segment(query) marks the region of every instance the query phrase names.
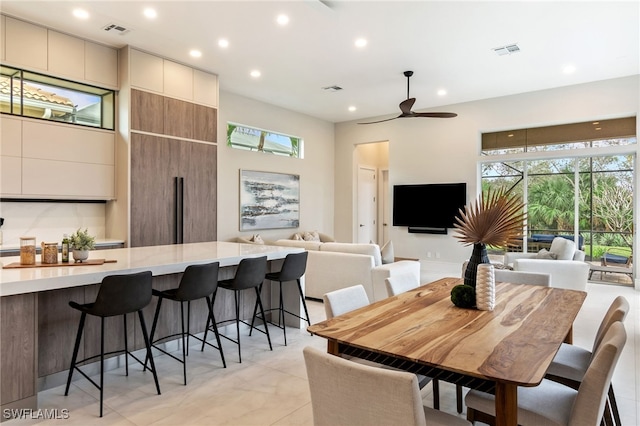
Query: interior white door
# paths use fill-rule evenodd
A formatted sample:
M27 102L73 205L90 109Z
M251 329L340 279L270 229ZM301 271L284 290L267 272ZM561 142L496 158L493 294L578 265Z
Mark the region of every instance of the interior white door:
M382 218L381 221L382 226L380 231L379 229L379 235L382 235L382 240L379 245L383 245L390 240L391 213L391 209L389 193L389 171L384 169L381 173L381 181L379 187L379 195L380 193L379 201L381 213L378 216Z
M377 190L376 169L364 167L358 167L358 174L358 243L368 243L371 241L377 242L376 216L377 208Z

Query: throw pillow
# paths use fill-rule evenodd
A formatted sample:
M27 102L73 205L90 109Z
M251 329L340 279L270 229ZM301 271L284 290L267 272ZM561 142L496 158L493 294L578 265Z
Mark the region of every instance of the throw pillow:
M556 254L556 260L572 260L575 252L575 243L572 241L561 237L557 237L553 239L549 252Z
M260 234L254 234L250 240L251 241L254 243L259 244L264 244L264 242Z
M382 264L386 264L393 263L394 261L394 250L393 245L391 240L390 240L386 243L385 243L381 249L381 252Z
M513 270L513 267L511 266L498 263L492 263L495 269L509 270Z
M292 238L292 240L303 240L302 236L298 233L295 233Z
M320 238L318 232L316 231L312 231L314 232L305 232L303 236L303 239L306 241L311 241L320 242Z
M557 254L549 251L545 249L541 249L536 255L536 259L549 259L556 260L557 258Z

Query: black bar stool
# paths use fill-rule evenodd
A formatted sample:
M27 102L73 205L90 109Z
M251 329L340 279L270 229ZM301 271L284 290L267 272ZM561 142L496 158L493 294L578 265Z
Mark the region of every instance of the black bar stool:
M278 325L271 321L269 322L283 331L285 347L287 345L285 319L285 313L306 321L310 325L309 315L304 295L301 284L300 279L305 273L308 255L307 251L299 253L291 253L287 255L280 271L276 272L267 273L265 277L266 279L279 282L279 307L268 309L267 312L271 311L278 310ZM306 317L306 319L285 309L284 310L282 286L283 282L291 282L296 281ZM253 325L257 313L258 305L257 300L254 309L250 335L253 329Z
M189 347L189 336L203 342L203 348L205 343L219 351L224 368L227 368L213 311L212 298L217 289L218 281L219 261L208 264L198 265L191 265L186 268L182 277L178 288L161 291L153 289L153 294L159 298L156 308L150 337L151 345L160 351L183 364L184 385L187 385L186 363ZM190 333L190 312L191 300L205 299L208 310L208 319L211 323L216 337L217 346L210 343ZM154 340L158 319L163 299L180 302L181 326L181 333L177 333ZM182 359L179 358L159 347L155 343L174 337L180 335L182 340ZM187 326L185 331L184 308L184 302L187 302Z
M237 335L237 341L221 333L220 336L238 345L239 357L239 361L241 364L240 330L239 326L240 322L252 327L252 325L240 319L239 298L240 291L254 288L256 293L256 302L259 306L264 324L265 330L255 329L266 334L271 351L272 349L271 342L259 289L264 280L267 266L267 256L252 258L245 258L241 260L237 268L234 278L218 281L218 287L228 290L234 291L235 307L235 319ZM209 329L211 319L208 319L204 337L205 341ZM218 324L234 321L233 319L219 322Z
M152 275L150 271L132 274L107 276L103 279L94 303L80 304L72 301L68 302L71 307L80 311L81 315L65 392L67 397L74 370L76 370L100 390L100 418L103 414L103 398L104 356L124 352L125 356L125 370L128 377L128 359L129 355L144 366L142 361L128 351L126 314L136 312L138 313L146 350L147 357L150 363L149 369L153 374L157 393L161 394L151 350L150 342L142 313L142 309L150 303L152 295ZM87 314L100 317L101 321L101 334L100 353L77 362L77 357ZM124 333L125 349L106 353L104 353L105 317L122 315L124 322ZM76 365L100 356L100 381L99 385Z

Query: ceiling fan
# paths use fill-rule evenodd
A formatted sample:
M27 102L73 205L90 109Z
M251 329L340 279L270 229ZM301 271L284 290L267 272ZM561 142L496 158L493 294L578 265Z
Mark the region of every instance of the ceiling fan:
M378 121L359 123L357 124L373 124L393 120L399 118L425 117L430 118L452 118L457 116L457 113L441 112L413 112L411 110L417 98L409 98L409 82L410 78L413 74L413 71L406 71L402 74L407 78L407 99L400 103L399 106L401 113L399 116Z

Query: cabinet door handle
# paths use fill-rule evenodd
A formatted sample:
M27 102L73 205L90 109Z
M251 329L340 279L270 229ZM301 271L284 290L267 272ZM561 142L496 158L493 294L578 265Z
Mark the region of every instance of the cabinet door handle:
M174 239L175 243L179 244L183 243L183 230L184 200L183 202L184 194L184 177L174 177L174 210L175 216Z

